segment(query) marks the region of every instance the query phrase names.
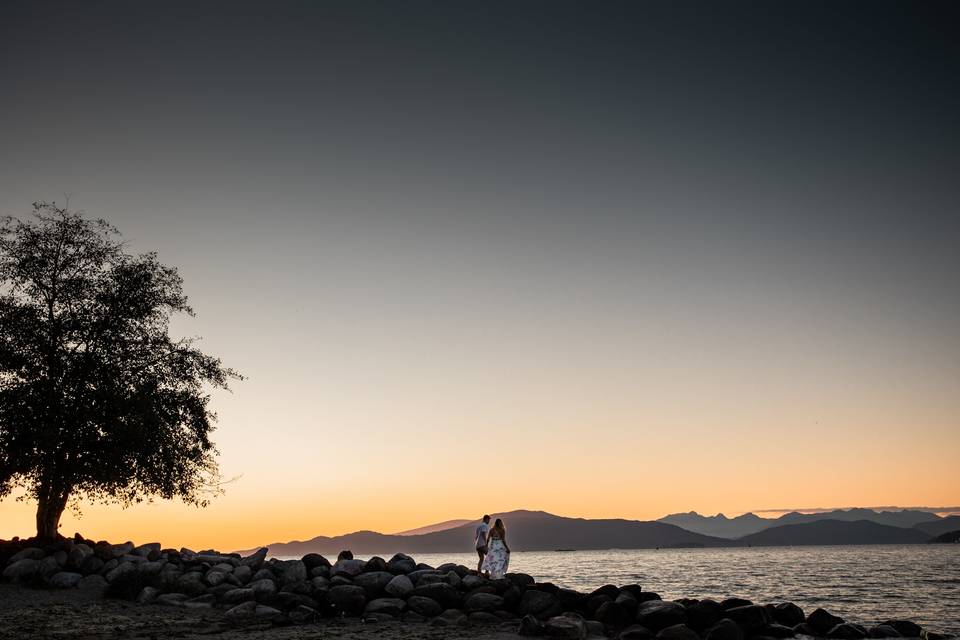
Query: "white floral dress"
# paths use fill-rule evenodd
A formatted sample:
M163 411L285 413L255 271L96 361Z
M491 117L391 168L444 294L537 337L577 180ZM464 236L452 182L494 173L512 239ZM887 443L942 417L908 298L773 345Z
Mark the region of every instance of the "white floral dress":
M489 573L492 579L496 579L503 578L507 571L509 563L510 555L506 548L505 544L501 538L491 538L489 544L489 548L482 565L482 570Z

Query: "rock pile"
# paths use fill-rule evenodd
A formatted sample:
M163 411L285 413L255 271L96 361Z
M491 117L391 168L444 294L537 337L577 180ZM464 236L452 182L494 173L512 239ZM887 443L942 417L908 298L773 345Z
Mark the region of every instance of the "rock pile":
M524 635L580 640L597 635L627 640L776 640L803 635L838 640L903 637L942 640L947 637L930 632L909 621L891 620L868 628L846 621L819 608L807 614L792 602L761 605L740 598L666 601L637 585L606 585L587 594L536 581L529 575L514 572L499 580L489 580L460 565L426 566L403 554L360 561L345 551L334 563L319 554L309 554L298 560L268 560L266 547L249 557L212 551L161 549L159 544L113 544L84 540L79 537L44 546L0 544L0 565L4 579L40 587L94 589L109 597L123 598L143 603L192 608L223 608L230 623L309 624L328 617L361 617L367 621L399 620L442 626L498 624Z

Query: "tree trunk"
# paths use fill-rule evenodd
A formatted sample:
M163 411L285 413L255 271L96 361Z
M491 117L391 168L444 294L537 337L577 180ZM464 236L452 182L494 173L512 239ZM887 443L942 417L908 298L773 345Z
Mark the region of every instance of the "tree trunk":
M69 490L48 489L39 491L36 517L37 537L44 540L55 540L58 535L59 522L69 496Z

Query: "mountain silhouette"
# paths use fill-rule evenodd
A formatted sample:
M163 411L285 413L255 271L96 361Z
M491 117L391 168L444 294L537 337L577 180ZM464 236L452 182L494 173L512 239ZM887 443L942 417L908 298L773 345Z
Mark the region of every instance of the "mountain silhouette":
M867 544L910 544L927 542L931 537L923 531L885 525L866 520L853 521L829 520L819 520L812 522L777 526L740 538L738 542L746 545L757 546L842 545Z
M522 551L550 551L558 549L631 549L664 547L731 546L731 541L688 531L671 524L620 519L588 519L563 517L540 511L519 510L491 516L503 518L507 527L509 543L512 549ZM405 553L442 553L469 552L473 551L475 521L464 525L429 533L409 535L391 535L368 531L361 531L334 537L320 536L304 541L268 544L272 556L300 556L310 553L333 555L346 548L359 555Z
M748 513L732 518L728 518L722 513L712 516L704 516L692 511L691 512L671 514L660 519L657 521L676 525L687 530L707 535L733 539L763 530L775 524L775 520L762 518L752 513Z
M789 512L777 518L762 518L752 513L748 513L731 519L721 514L714 516L703 516L695 512L672 514L658 520L676 525L688 530L706 535L735 539L774 527L793 524L802 524L825 520L847 521L851 522L865 520L884 525L903 528L909 528L923 524L931 526L931 530L923 529L932 535L958 528L958 523L934 531L944 519L931 512L915 510L879 511L866 508L851 508L815 513Z
M924 532L932 536L934 536L953 531L960 530L960 515L954 515L935 519L914 525L914 528Z

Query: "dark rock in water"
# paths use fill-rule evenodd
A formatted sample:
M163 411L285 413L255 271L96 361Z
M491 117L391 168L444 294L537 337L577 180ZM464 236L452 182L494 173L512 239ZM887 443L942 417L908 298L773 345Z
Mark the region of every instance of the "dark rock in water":
M309 571L319 567L331 567L331 562L322 555L315 553L310 553L302 557L302 561Z
M557 585L549 582L543 583L535 583L529 586L528 588L544 592L553 595L557 595L560 589Z
M629 584L623 586L620 588L621 592L627 592L639 601L640 595L643 591L641 585L635 584Z
M473 611L468 614L468 620L471 624L482 625L500 624L503 621L501 619L492 613L484 611Z
M464 603L464 608L468 611L477 611L492 612L504 607L504 600L501 596L484 593L475 593L467 598Z
M711 627L722 617L723 611L720 604L715 601L708 599L704 599L686 606L687 620L687 624L693 629L699 632Z
M866 630L858 625L847 623L841 623L836 625L827 632L826 637L831 639L840 640L861 640L867 636Z
M618 640L649 640L655 636L650 630L643 626L638 624L634 624L624 629L616 636Z
M793 630L796 635L817 636L822 635L818 631L807 622L804 622L793 626Z
M887 624L881 624L870 628L867 635L871 638L895 638L902 637L902 634L893 627Z
M609 597L612 601L616 599L620 592L620 588L611 584L607 584L595 590L588 595L591 597L602 595Z
M341 560L353 560L354 556L350 550L342 550L338 555L337 559L338 563Z
M518 607L518 613L522 615L532 614L539 619L544 620L557 615L562 611L561 605L559 599L555 596L545 591L533 589L529 589L524 592Z
M407 598L407 605L410 610L425 617L432 617L440 614L443 610L441 604L429 597L412 595Z
M898 631L901 636L911 638L916 638L921 636L922 628L917 624L911 621L897 620L889 620L883 623L883 624L891 627Z
M752 601L746 599L735 597L731 597L721 601L720 605L723 610L740 607L752 605Z
M427 584L414 588L410 593L411 596L420 596L432 599L439 603L445 609L457 609L461 603L461 597L459 592L454 587L444 582L439 583Z
M809 614L806 621L817 633L817 635L823 636L834 627L845 622L843 619L828 612L822 608L818 608Z
M359 615L363 612L366 602L366 593L363 588L355 585L343 585L333 587L328 591L327 596L328 602L338 611L348 615Z
M465 614L459 610L450 608L445 610L428 623L432 626L444 627L463 626L467 626L468 620Z
M756 635L759 630L772 621L768 613L764 607L757 605L747 605L726 609L723 614L726 618L733 620L744 631L746 635Z
M704 640L743 640L744 636L743 632L739 626L732 620L728 618L722 618L709 628L704 636Z
M605 597L606 601L601 604L595 611L593 615L594 619L602 623L606 628L613 629L618 629L623 627L632 622L633 616L625 607Z
M779 624L792 628L797 625L805 621L805 616L803 610L797 605L791 602L784 602L775 605L773 609L774 620Z
M534 577L523 573L507 573L505 577L514 585L518 587L526 587L535 583Z
M388 571L386 560L378 556L374 556L368 559L364 567L364 572L384 572Z
M700 640L699 635L693 630L685 624L677 624L663 629L655 636L659 640Z
M765 637L779 639L792 638L796 635L792 627L774 623L763 626L757 634Z
M406 607L406 602L399 598L378 598L367 603L364 612L364 617L373 614L382 614L394 617L399 616Z
M612 598L606 595L602 595L591 596L587 596L585 611L588 617L594 618L597 610L604 604L613 602Z
M562 588L558 591L557 596L563 609L566 610L578 609L582 608L585 604L587 596L581 593L571 589Z
M667 627L686 623L686 612L683 606L673 602L658 600L653 600L641 604L638 609L636 619L637 623L649 629L655 633Z
M544 632L544 626L537 618L532 615L526 615L521 619L517 634L523 636L541 636Z
M625 591L621 591L614 601L616 604L626 610L631 619L635 617L639 604L634 596L630 593Z
M320 617L320 615L318 611L308 606L300 605L295 608L288 613L290 620L295 624L301 625L314 623L318 621Z
M397 553L387 562L387 571L394 574L409 573L417 568L417 563L409 556L403 553Z
M353 583L365 589L368 598L372 599L380 596L386 593L386 587L395 577L392 573L385 571L375 571L373 572L365 572L353 578Z
M634 594L640 604L641 603L657 600L662 600L661 596L655 592L642 592L639 594Z
M565 616L556 616L547 620L544 625L544 636L552 638L559 638L569 640L586 640L587 636L587 629L584 619Z

